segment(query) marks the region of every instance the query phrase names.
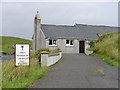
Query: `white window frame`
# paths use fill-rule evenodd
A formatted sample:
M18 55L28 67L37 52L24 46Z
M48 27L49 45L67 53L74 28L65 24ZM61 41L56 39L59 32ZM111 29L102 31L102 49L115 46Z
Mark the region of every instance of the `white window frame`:
M68 45L67 42L68 38L66 41L66 46L74 46L74 41L75 40L69 40L69 41ZM73 45L71 45L71 41L72 41L72 43Z
M47 44L50 46L57 46L57 40L56 39L49 39L49 43ZM50 40L52 40L52 45L49 44L50 42ZM55 44L54 42L55 40Z

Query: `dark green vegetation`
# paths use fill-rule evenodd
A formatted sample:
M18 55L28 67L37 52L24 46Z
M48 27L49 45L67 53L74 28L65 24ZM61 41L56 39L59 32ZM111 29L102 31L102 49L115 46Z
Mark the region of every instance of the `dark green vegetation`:
M101 36L98 40L94 41L93 40L90 44L91 46L92 47L87 50L94 51L93 55L92 53L91 55L100 57L102 60L115 67L120 68L120 66L117 64L120 64L120 61L118 57L118 49L120 46L118 43L119 38L118 38L120 34L120 32L113 32L115 33L106 34Z
M2 51L2 53L5 54L13 54L14 52L14 45L18 43L20 44L20 43L24 44L25 43L30 44L30 49L32 46L32 41L28 40L15 37L1 36L3 37L0 37L1 40L2 38L2 50L1 50L0 51ZM1 48L1 45L0 47Z
M33 56L35 55L32 55L30 59L30 67L23 66L15 67L14 64L14 60L10 60L5 62L3 62L2 67L2 88L25 88L29 86L30 85L36 81L34 80L37 80L43 77L47 71L51 69L51 67L41 67L39 61L38 63L38 59Z
M44 51L48 53L50 55L59 53L60 49L59 48L53 49L55 50L51 50L48 48L44 48L37 50L35 53L35 57L39 59L41 55L42 52Z

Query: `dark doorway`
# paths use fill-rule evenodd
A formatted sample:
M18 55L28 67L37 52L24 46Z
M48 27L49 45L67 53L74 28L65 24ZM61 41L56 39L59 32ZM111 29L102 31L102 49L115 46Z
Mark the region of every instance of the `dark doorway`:
M79 53L84 53L85 49L85 42L83 41L79 41Z

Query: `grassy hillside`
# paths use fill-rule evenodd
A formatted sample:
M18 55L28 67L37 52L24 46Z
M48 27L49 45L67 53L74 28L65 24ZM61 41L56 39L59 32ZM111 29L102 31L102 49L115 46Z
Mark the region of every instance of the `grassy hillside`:
M102 60L115 67L119 67L120 68L118 64L119 62L120 64L120 60L118 58L118 46L119 48L118 41L118 37L120 34L120 32L113 32L115 33L106 34L101 36L98 40L94 41L91 42L90 45L91 43L91 48L88 50L92 50L95 52L91 55L98 56L102 59Z
M2 36L4 37L0 37L1 40L2 38L2 52L5 53L10 54L14 53L14 49L13 48L15 44L20 43L25 43L30 44L30 48L32 44L32 41L20 38L14 37ZM0 45L0 47L1 47L1 46ZM0 49L0 51L1 51L1 50Z

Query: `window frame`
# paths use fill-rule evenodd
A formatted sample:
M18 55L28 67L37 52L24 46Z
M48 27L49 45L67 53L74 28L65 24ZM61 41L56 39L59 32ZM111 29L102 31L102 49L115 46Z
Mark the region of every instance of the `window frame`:
M53 46L57 46L57 40L56 39L49 39L49 41L48 46ZM50 44L50 40L52 41L51 44L51 45Z
M66 39L66 46L74 46L74 40L73 40ZM68 45L67 43L68 40ZM71 43L72 40L72 44Z

